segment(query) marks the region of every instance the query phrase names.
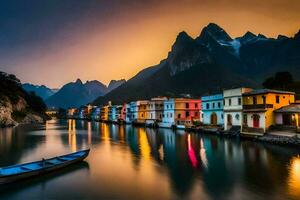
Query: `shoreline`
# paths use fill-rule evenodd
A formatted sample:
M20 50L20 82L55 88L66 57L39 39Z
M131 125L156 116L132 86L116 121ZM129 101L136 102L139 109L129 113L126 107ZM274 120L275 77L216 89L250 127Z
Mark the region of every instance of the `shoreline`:
M186 129L167 128L151 126L144 124L121 123L117 122L103 121L99 120L83 119L65 118L61 118L59 119L70 120L68 119L77 120L87 121L98 122L107 124L124 125L130 125L134 127L142 127L154 129L169 129L174 131L177 130L183 130L189 133L200 134L206 134L215 135L220 137L233 138L239 138L245 140L253 141L263 143L276 145L294 147L300 147L300 136L299 134L291 137L287 136L281 136L269 134L266 134L262 136L245 136L241 134L238 132L229 133L228 131L220 130L214 130L217 128L212 128L212 129L205 127L198 129L184 128Z

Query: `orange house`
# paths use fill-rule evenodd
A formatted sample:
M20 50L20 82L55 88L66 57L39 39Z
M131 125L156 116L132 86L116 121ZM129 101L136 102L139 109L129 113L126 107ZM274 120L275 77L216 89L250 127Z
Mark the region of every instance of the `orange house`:
M196 122L200 122L201 120L201 113L200 115L201 109L201 100L199 99L194 99L176 98L174 104L175 102L175 123L177 128L183 128L191 126Z

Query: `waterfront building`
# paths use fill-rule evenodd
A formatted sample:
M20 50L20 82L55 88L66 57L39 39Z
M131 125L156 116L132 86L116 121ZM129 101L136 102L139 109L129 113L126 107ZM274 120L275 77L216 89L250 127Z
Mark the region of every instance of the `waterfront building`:
M234 88L236 89L232 89L224 90L223 93L224 103L223 101L224 121L224 130L229 130L233 127L238 127L236 128L240 129L242 125L242 111L243 109L242 94L248 92L252 91L252 89L248 88Z
M100 112L100 120L105 122L108 121L108 115L109 107L111 106L107 105L106 106L102 106Z
M192 99L182 98L178 98L176 99L175 100L175 123L177 128L181 128L183 129L187 127L190 127L197 124L200 124L201 118L201 100L199 99Z
M117 120L116 117L116 106L112 105L108 107L108 121L113 122L115 122Z
M243 99L243 117L242 134L255 135L262 135L267 132L272 125L276 125L276 123L274 111L278 109L288 105L295 102L295 93L286 91L275 90L265 89L257 89L259 90L254 90L250 92L245 93L242 95Z
M168 99L163 102L163 109L162 122L159 123L159 127L166 128L170 128L174 126L175 126L175 99L173 98L169 99Z
M215 94L217 95L204 96L201 98L202 102L202 121L204 125L210 125L214 126L218 125L221 126L224 124L223 103L223 94Z
M164 101L168 99L165 97L155 97L157 98L152 98L148 103L146 107L146 124L150 125L151 124L153 125L158 123L162 121L162 117L164 109Z
M51 108L46 110L46 115L50 116L51 117L56 117L59 113L59 109L55 108Z
M67 117L70 118L75 118L76 114L77 112L78 114L78 109L76 108L68 108L67 113Z
M145 100L138 100L140 101L135 101L130 103L130 111L132 116L131 120L133 123L137 123L142 124L146 122L147 116L147 105L149 101Z
M84 119L87 115L87 107L85 106L81 106L79 109L78 115L78 119Z
M129 124L132 123L132 116L131 109L130 105L132 104L126 104L128 103L124 104L124 107L123 105L125 112L124 110L125 114L124 112L125 118L124 119L125 123Z
M163 117L162 122L158 124L160 127L169 128L171 127L184 128L188 127L200 122L201 118L201 100L199 99L173 98L164 101L164 106Z
M276 126L278 126L283 129L289 131L294 131L298 133L300 133L300 103L292 103L292 104L285 106L282 107L274 111L275 113L275 120Z
M119 122L123 122L122 123L126 121L126 103L121 106L121 111L119 119Z
M101 108L99 107L94 107L91 112L91 119L94 120L100 120L101 110Z

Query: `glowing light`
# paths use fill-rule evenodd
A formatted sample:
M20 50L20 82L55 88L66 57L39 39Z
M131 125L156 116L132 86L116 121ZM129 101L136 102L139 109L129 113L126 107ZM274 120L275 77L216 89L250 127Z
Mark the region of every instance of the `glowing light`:
M149 158L150 160L150 154L151 150L149 144L146 134L145 130L143 129L139 129L139 141L141 153L142 157L148 160Z
M206 151L204 147L204 143L202 138L201 137L200 144L200 158L202 162L202 163L206 169L208 166L208 161L206 155Z
M197 167L198 166L198 162L196 157L194 149L192 148L191 141L191 137L192 136L188 135L188 154L193 167Z
M69 127L68 136L69 145L71 149L72 153L73 152L77 151L77 145L76 130L76 124L75 120L69 120L68 123Z
M299 197L300 195L300 157L298 156L292 159L289 170L289 178L288 182L289 190L290 195L294 197Z
M92 142L92 133L91 126L91 122L88 122L88 144L90 145Z

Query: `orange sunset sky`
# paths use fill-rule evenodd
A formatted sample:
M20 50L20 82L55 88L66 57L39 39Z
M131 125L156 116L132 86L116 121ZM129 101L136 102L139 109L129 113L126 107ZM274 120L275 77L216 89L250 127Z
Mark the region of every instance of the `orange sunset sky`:
M276 37L280 34L292 37L300 28L300 0L234 0L230 1L220 0L211 1L207 0L166 0L162 1L154 0L137 1L115 0L108 1L92 0L72 1L68 0L38 1L12 1L2 3L0 10L1 14L0 19L1 28L0 39L0 70L15 74L24 82L29 82L35 84L44 84L53 88L60 87L64 84L80 77L83 81L96 79L106 84L112 79L128 79L144 68L156 64L166 57L178 33L183 30L193 37L198 36L202 28L210 22L216 23L223 28L234 38L243 35L247 30L256 34L261 33L269 37Z

